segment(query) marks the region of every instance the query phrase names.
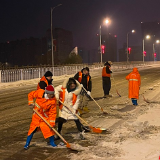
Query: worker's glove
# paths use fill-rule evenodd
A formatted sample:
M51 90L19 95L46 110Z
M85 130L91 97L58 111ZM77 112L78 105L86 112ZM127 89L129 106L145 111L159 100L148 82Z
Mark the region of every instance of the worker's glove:
M57 100L58 102L59 100L59 94L55 94L55 96Z
M90 91L89 91L87 91L87 95L89 95L90 97L91 93Z
M34 103L30 104L29 103L29 108L33 110L33 109L35 105Z

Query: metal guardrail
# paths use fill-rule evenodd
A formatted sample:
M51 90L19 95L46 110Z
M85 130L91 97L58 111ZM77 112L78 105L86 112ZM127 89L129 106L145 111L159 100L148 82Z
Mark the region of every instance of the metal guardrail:
M0 82L5 83L9 82L13 82L21 80L28 80L37 78L41 78L45 73L47 71L51 71L53 74L53 76L57 76L68 75L74 74L81 70L83 68L87 66L90 68L90 73L95 72L101 72L97 69L101 69L103 65L99 64L94 64L92 65L78 65L55 67L36 68L15 69L0 70ZM144 63L140 62L136 62L128 63L128 64L124 62L115 62L112 66L112 70L126 69L130 69L134 67L141 66L150 65L154 63L155 64L159 64L160 62L146 62Z

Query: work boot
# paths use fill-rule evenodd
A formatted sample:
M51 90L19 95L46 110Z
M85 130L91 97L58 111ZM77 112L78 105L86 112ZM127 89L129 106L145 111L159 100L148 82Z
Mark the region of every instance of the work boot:
M106 98L108 96L104 95L103 98Z
M79 137L81 140L85 140L84 136L83 136L82 132L79 133Z
M29 147L29 145L33 136L34 133L32 132L27 138L26 143L24 147L25 150L26 148L26 151Z
M132 104L136 106L138 105L137 100L138 99L132 99Z
M54 142L54 136L50 136L52 137L49 137L49 143L51 146L56 147L57 146Z
M83 126L82 124L82 129L86 132L90 132L90 130L89 126Z
M89 111L88 107L83 107L83 109L85 112L89 112L90 110Z
M108 98L113 96L111 95L106 95L106 99L108 96Z

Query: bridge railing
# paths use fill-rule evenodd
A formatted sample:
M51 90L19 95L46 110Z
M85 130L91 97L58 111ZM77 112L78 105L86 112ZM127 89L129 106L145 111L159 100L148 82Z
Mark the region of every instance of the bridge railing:
M10 69L0 70L0 84L1 82L4 83L11 82L23 80L28 80L37 78L41 78L45 73L45 72L49 70L50 71L53 73L53 76L58 76L75 74L83 68L87 66L89 67L90 71L91 74L97 72L101 72L100 69L102 69L102 65L98 63L97 64L87 65L81 64L83 65L75 65L65 66L53 67L49 67L33 68L15 69ZM142 66L143 67L147 65L155 64L159 64L159 62L144 62L146 63L138 62L131 62L127 64L126 62L114 62L112 66L112 70L114 71L126 69L130 69L134 67L138 67Z

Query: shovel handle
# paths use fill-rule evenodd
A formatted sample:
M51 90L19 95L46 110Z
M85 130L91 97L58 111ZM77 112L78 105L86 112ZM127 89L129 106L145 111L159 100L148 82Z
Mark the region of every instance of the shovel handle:
M69 111L74 115L78 117L76 118L78 118L82 121L87 125L90 127L88 128L91 128L93 132L97 133L101 133L103 131L99 128L96 128L88 124L85 120L81 118L78 114L74 113L73 112L71 108L63 103L60 99L59 102L63 104L68 110L69 108Z
M81 118L78 114L74 113L73 112L70 107L66 105L60 100L58 101L65 106L70 112L82 121L87 125L89 125L85 120Z
M57 135L61 138L64 143L66 143L67 148L70 148L70 144L59 134L57 130L56 130L47 122L45 118L42 117L42 116L37 110L33 109L34 112L47 124Z
M90 95L91 98L97 105L102 111L103 113L103 108L96 102L94 98ZM83 87L83 88L86 92L87 94L87 90Z

